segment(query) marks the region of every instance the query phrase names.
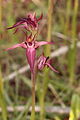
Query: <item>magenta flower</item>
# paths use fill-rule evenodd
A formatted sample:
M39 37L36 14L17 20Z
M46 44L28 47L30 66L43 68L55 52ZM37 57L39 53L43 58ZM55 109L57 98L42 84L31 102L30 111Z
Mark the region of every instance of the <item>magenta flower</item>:
M50 44L55 44L52 42L48 42L44 41L38 42L33 39L34 40L30 40L30 36L29 36L26 41L22 42L23 43L17 44L15 45L10 48L7 48L6 51L9 50L16 49L14 48L21 47L26 49L26 55L28 62L30 66L31 72L33 72L34 68L35 61L36 57L35 59L36 55L36 49L41 46L43 45ZM29 41L30 41L30 42L29 43Z
M49 57L45 57L43 53L38 59L38 64L37 62L38 66L38 69L41 70L46 66L47 66L53 71L59 73L55 68L51 66Z
M32 13L28 14L26 18L20 18L20 20L15 24L11 27L10 27L6 29L11 29L17 27L15 31L15 32L19 30L21 28L23 28L30 31L34 30L38 30L38 22L42 19L43 15L41 14L42 15L38 18L36 18L36 14L35 11L32 15Z

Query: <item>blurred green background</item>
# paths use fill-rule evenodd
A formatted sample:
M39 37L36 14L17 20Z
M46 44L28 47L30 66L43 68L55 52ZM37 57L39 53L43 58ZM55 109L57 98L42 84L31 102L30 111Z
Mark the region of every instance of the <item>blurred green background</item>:
M45 101L44 99L46 109L45 112L45 120L79 120L80 118L80 51L79 53L80 47L80 0L51 0L53 1L52 12L52 23L50 23L49 24L49 20L48 20L50 16L49 14L51 5L49 4L50 0L0 0L0 120L30 120L30 112L29 108L31 105L31 87L30 72L24 50L20 48L15 49L7 52L3 50L15 44L25 40L25 36L20 30L18 33L14 34L14 29L10 30L6 30L6 28L11 26L15 23L22 17L26 17L29 12L36 12L38 18L42 12L43 14L43 18L40 22L40 33L37 39L39 41L44 40L45 42L48 38L48 33L49 27L47 27L51 24L51 41L53 41L57 44L51 46L51 51L49 55L50 56L51 56L52 61L52 65L61 73L59 74L53 73L53 71L49 70L48 73L47 88L45 96ZM36 82L36 106L40 107L41 100L45 86L44 85L44 79L46 76L46 72L42 71L38 73L38 74ZM37 54L40 55L44 50L45 52L46 56L48 51L46 47L42 47L41 49L38 49ZM40 111L36 110L36 120L43 120L39 117L40 115Z

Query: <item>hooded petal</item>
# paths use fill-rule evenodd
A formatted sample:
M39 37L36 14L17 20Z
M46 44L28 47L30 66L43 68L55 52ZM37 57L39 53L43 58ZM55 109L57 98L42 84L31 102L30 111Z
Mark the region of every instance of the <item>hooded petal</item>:
M27 48L26 50L26 54L28 62L30 66L31 72L33 72L34 68L35 60L36 52L35 48Z
M54 44L54 42L49 42L45 41L37 42L36 40L35 44L35 48L39 47L43 45L50 44Z
M5 51L11 50L17 48L17 47L21 47L26 48L26 47L25 43L20 43L22 44L17 44L9 48L5 49Z
M57 73L60 73L48 63L46 62L45 64L53 71Z

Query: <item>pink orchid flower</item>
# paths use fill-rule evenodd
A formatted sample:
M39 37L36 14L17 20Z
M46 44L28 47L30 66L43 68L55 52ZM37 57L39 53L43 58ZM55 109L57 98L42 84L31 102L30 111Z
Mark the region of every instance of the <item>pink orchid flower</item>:
M15 45L10 48L7 48L6 51L9 50L16 49L14 48L21 47L26 49L26 55L28 62L30 66L31 72L33 72L34 68L35 61L36 53L36 49L41 46L43 45L50 44L55 44L52 42L48 42L44 41L38 42L34 40L28 40L31 38L29 37L25 40L27 41L21 42L23 43L17 44Z
M49 57L45 57L43 53L38 59L38 69L41 70L46 66L47 66L53 71L57 73L59 73L55 68L51 66Z
M20 18L20 20L15 24L11 27L10 27L6 29L11 29L17 27L15 31L16 32L21 28L23 28L30 31L31 30L38 30L38 22L42 19L43 15L42 13L41 16L38 18L36 18L36 14L35 11L32 15L32 13L28 14L26 18Z

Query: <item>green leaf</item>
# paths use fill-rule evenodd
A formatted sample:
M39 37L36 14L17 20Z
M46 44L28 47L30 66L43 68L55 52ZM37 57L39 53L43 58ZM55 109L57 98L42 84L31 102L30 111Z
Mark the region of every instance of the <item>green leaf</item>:
M3 81L1 70L1 67L0 70L0 106L2 110L2 116L3 120L7 120L7 115L6 106L4 98L4 94Z
M72 97L71 106L71 108L69 120L77 120L79 118L80 114L80 96L76 94L75 93Z

